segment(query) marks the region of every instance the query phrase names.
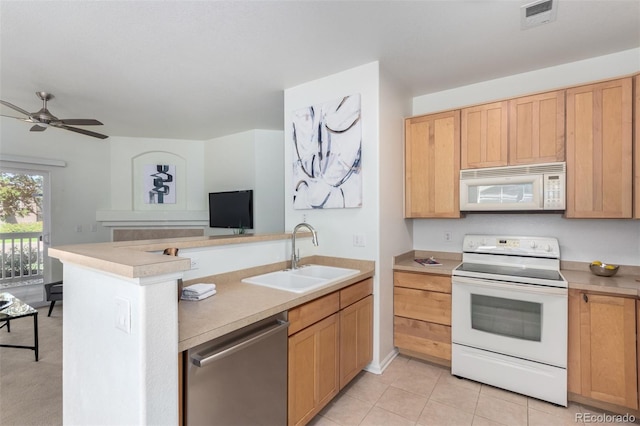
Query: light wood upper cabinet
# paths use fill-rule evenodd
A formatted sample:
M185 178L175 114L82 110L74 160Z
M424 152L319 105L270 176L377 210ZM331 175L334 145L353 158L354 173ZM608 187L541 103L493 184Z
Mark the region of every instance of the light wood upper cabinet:
M570 290L569 301L568 389L571 392L599 401L633 409L638 409L637 379L636 312L636 299Z
M460 138L460 110L436 114L405 119L405 218L460 218L459 203Z
M567 164L567 201L566 218L632 218L632 77L566 89Z
M461 169L506 166L508 162L508 100L461 109Z
M565 157L565 91L561 90L513 99L509 101L509 165L531 164L564 161Z

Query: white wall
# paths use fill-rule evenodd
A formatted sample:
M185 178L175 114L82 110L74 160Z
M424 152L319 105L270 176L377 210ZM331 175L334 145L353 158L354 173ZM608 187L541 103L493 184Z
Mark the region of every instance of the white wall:
M556 214L468 214L465 218L456 220L446 219L413 219L413 237L415 249L460 252L464 233L491 233L554 236L558 238L561 246L561 256L562 260L589 261L596 259L630 265L640 265L640 220L589 220L565 219ZM413 115L419 115L517 96L526 94L628 75L640 71L640 48L589 59L475 84L432 94L417 97L413 99ZM446 243L443 237L444 231L451 231L453 235L452 241Z
M64 266L65 300L63 315L63 424L68 425L135 425L176 425L178 421L178 379L177 364L178 342L178 310L176 280L179 274L130 280L68 263ZM129 303L130 333L116 328L117 299Z
M413 115L419 115L446 110L523 95L557 89L580 84L632 74L640 71L640 47L608 55L588 59L501 78L416 97L413 100Z
M283 131L252 130L205 141L205 157L204 180L205 192L254 189L254 226L253 233L269 233L282 232L284 228L284 201L283 182L284 178L283 157ZM232 230L209 228L206 233L212 235L232 234Z
M183 280L188 280L235 271L289 260L290 240L277 240L273 241L258 242L250 244L240 244L208 247L200 249L183 249L179 250L179 256L196 260L199 265L197 269L193 269L184 273ZM306 252L305 257L316 253L310 249L311 245L308 238L304 238L295 243L304 247Z
M202 211L207 210L206 194L204 194L204 146L202 141L146 138L110 137L107 142L111 148L110 154L111 162L111 174L110 178L111 186L110 210L147 210L151 211L184 210ZM141 190L143 184L142 163L153 164L168 164L163 161L175 161L176 168L177 198L176 204L144 204L144 195ZM142 158L143 162L136 162L137 158Z
M380 179L381 168L380 147L380 79L378 62L373 62L285 90L284 129L291 129L292 112L313 105L320 104L347 96L360 93L361 99L362 141L362 165L363 199L361 208L335 209L294 210L292 181L293 171L293 139L290 131L285 132L284 166L285 170L285 229L291 231L299 222L306 221L318 230L319 245L316 249L318 254L376 261L376 274L374 278L374 337L374 352L371 370L379 370L383 361L389 357L388 327L388 318L382 318L381 313L388 314L393 299L387 298L388 282L381 283L380 272L381 264L390 265L390 259L380 259L380 220L381 216ZM356 233L365 237L365 247L353 247L353 237ZM385 333L379 332L384 322ZM384 335L384 348L379 337ZM301 251L301 256L307 255L306 251Z
M393 257L412 249L412 235L411 220L404 220L404 140L403 136L404 120L411 112L411 97L400 87L391 83L382 69L380 75L380 128L378 188L380 195L380 216L378 226L380 245L378 261L379 265L378 271L380 284L377 297L383 302L379 304L379 327L373 339L378 338L381 357L380 363L383 367L390 359L389 355L394 353L393 330Z
M254 213L255 233L275 233L284 231L284 131L254 130L255 138L255 151L254 164L255 172Z
M319 254L373 260L377 257L379 243L378 236L379 201L378 184L379 106L378 63L374 62L285 90L284 115L284 129L291 129L292 112L298 109L330 101L349 95L359 93L361 97L362 139L362 164L363 204L361 208L333 209L293 210L292 174L293 168L293 143L291 131L285 131L284 167L285 173L284 185L285 195L285 229L290 232L299 223L305 219L319 231L320 244L318 248ZM366 247L353 247L353 234L365 235Z

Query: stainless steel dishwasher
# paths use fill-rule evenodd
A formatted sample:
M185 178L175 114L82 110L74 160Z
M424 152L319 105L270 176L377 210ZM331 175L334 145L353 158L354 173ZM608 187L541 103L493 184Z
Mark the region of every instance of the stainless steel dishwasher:
M185 416L186 425L239 425L246 426L250 425L281 426L287 424L287 333L288 325L286 313L281 313L195 347L188 351L188 362L186 375Z

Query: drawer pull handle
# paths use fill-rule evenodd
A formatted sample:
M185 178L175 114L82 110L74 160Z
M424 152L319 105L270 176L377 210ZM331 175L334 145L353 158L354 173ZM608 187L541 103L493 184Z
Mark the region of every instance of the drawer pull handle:
M587 295L583 293L583 298L584 302L588 303L588 297Z

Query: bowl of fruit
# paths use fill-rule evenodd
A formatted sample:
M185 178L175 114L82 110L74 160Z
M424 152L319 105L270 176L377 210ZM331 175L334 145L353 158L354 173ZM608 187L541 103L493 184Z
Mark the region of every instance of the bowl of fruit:
M618 272L619 266L610 264L607 264L600 261L593 261L590 265L590 269L592 273L598 276L609 277L614 275Z

